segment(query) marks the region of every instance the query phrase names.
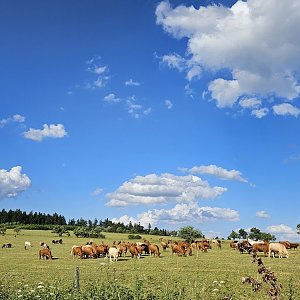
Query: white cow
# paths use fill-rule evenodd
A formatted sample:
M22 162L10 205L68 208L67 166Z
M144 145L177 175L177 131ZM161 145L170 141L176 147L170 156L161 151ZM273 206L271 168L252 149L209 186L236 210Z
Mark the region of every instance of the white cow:
M25 244L25 250L29 249L31 246L32 248L32 244L28 241L26 241Z
M114 247L110 247L108 251L108 255L110 259L111 262L115 261L115 263L118 259L119 251L118 249Z
M271 254L272 251L272 255L274 259L275 255L275 251L277 254L278 252L279 258L283 258L283 255L285 255L287 259L288 257L288 252L285 246L286 245L284 245L280 243L270 243L269 246L269 258Z

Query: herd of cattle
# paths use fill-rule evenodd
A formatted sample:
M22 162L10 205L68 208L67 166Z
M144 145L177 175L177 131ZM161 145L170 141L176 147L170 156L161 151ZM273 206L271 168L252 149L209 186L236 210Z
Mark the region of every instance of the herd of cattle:
M173 255L183 256L192 255L193 251L200 252L208 252L214 244L218 249L222 248L222 240L213 240L203 239L189 243L186 241L177 241L162 239L160 239L160 245L152 243L146 240L142 242L131 243L129 242L113 242L112 246L102 243L98 245L94 242L92 240L81 246L77 245L72 246L70 254L75 258L79 258L83 259L88 258L99 258L101 257L108 258L112 261L117 261L119 257L126 256L128 252L132 258L138 259L143 255L148 255L156 257L160 257L161 254L160 249L165 252L169 247ZM263 252L265 256L269 255L275 257L276 253L280 258L284 257L288 258L288 249L297 249L299 244L286 241L280 242L274 242L270 243L266 241L256 241L249 239L241 241L231 241L230 246L232 249L237 250L241 253L252 253ZM40 242L39 259L53 259L52 253L50 247L45 242ZM26 241L24 245L25 251L33 246L30 242ZM62 244L62 239L57 240L52 240L52 244ZM4 244L1 248L11 248L12 244Z
M287 259L289 255L288 253L288 249L297 249L299 245L298 243L293 243L288 241L274 242L269 243L268 241L256 241L249 239L248 240L240 241L231 241L229 246L233 249L237 249L241 253L248 252L249 254L252 253L263 252L265 256L271 256L271 253L273 258L275 257L275 254L278 254L279 258L282 258L284 255Z

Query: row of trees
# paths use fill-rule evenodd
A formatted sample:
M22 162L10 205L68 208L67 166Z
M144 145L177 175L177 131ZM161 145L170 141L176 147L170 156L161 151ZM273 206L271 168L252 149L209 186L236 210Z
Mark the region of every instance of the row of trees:
M247 239L247 238L255 240L265 240L272 241L276 240L276 237L273 235L269 233L261 232L261 230L255 227L254 227L252 228L251 228L249 233L247 232L243 229L241 229L237 232L232 230L231 234L228 237L228 239Z
M48 225L66 225L66 221L65 217L56 213L52 214L53 215L49 214L33 212L32 211L28 213L19 209L15 210L16 211L11 210L7 211L3 209L0 213L0 224L21 224L28 225L26 224Z
M127 233L138 234L149 234L165 236L176 235L177 231L172 230L160 229L157 227L152 228L150 223L146 229L141 224L129 222L129 224L125 224L120 222L116 223L113 222L107 218L104 220L99 220L95 218L94 220L86 220L82 218L76 220L71 218L67 223L64 216L54 213L53 215L49 214L33 212L28 213L18 209L14 211L12 210L7 211L3 209L0 213L0 230L0 234L7 226L16 228L37 230L36 229L54 230L52 231L60 236L61 236L71 230L75 232L82 232L77 236L97 236L99 232L105 231L106 232Z

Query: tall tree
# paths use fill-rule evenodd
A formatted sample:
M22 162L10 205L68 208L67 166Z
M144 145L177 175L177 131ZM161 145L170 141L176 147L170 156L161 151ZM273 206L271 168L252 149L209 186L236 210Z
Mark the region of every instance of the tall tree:
M178 236L182 238L188 242L190 242L198 238L203 238L204 236L200 230L196 229L192 226L188 226L180 228L178 232Z

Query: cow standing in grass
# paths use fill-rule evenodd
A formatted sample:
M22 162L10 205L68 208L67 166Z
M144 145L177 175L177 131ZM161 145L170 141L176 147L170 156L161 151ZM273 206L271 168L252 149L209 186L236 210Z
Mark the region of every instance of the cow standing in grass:
M40 260L41 258L46 259L53 259L53 257L50 249L42 249L40 250L39 251L39 256Z
M32 247L32 244L30 242L26 241L24 245L25 250L30 249L28 248Z

